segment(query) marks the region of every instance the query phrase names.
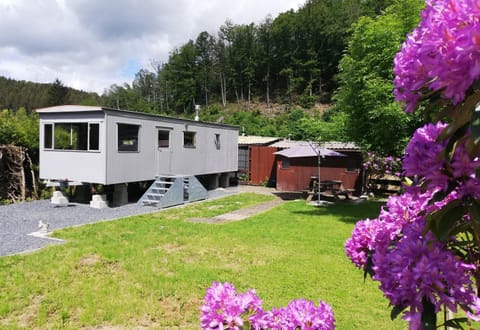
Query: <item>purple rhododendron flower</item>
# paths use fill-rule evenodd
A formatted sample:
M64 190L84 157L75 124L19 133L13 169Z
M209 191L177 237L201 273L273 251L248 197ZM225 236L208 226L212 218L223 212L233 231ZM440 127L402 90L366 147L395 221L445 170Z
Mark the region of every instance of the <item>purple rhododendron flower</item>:
M370 257L375 249L376 238L379 232L383 230L381 222L377 220L365 219L357 222L350 238L345 243L345 250L346 254L357 267L365 269L367 263L368 257Z
M476 170L480 165L480 161L478 157L472 160L468 153L466 149L465 144L460 143L455 150L455 152L452 158L451 164L452 172L453 177L461 179L464 178L474 178Z
M471 320L480 320L480 300L477 296L473 277L479 278L475 263L468 263L455 253L450 244L456 244L455 237L450 237L449 243L440 241L430 232L425 232L426 216L449 205L460 205L466 213L460 218L451 219L465 222L466 227L470 222L478 220L466 208L473 199L480 199L480 179L477 174L480 163L480 156L468 154L466 142L470 143L468 151L472 152L472 139L468 140L470 132L460 132L464 137L453 136L454 141L437 141L447 124L439 123L426 125L415 132L406 149L403 161L403 174L412 178L414 183L422 185L426 192L415 186L406 188L406 192L401 196L390 198L376 219L359 221L345 245L346 254L358 268L364 268L370 256L372 261L373 279L380 282L380 288L393 305L408 308L402 317L410 322L410 329L422 328L421 320L425 301L430 302L437 314L443 306L456 313L458 308L462 308ZM480 79L480 0L427 0L420 24L407 38L394 60L395 88L394 92L396 99L405 103L407 112L413 112L420 100L433 92L439 92L442 98L449 100L454 106L463 102L473 83ZM396 171L392 168L393 161L386 157L384 167L386 172ZM437 225L450 225L447 220ZM436 213L447 218L448 213ZM449 203L460 200L454 204Z
M334 329L334 320L332 308L327 304L323 302L319 302L318 308L312 301L302 299L298 299L290 302L287 308L293 327L290 329L296 329L298 328L308 330L325 330Z
M386 206L382 208L378 218L372 220L368 219L357 222L350 238L346 241L345 246L346 254L357 267L365 269L368 257L378 250L386 250L401 231L406 224L417 220L419 212L426 209L429 201L433 194L429 192L422 193L419 188L413 187L403 194L399 196L391 196L388 200ZM444 204L434 204L429 207L433 210Z
M261 312L261 299L256 295L254 290L247 291L245 294L239 294L231 283L223 283L214 282L207 292L204 300L204 304L201 309L202 314L200 319L202 329L242 329L244 322L244 314Z
M288 330L304 329L305 330L330 330L335 328L334 324L335 322L332 307L320 300L318 307L311 301L303 299L291 300L287 307L283 307L279 309L272 309L272 311L265 312L254 324L254 329Z
M480 3L476 0L427 0L425 9L422 13L422 19L418 26L407 38L394 60L395 88L395 95L397 100L405 102L407 112L413 111L421 95L421 89L425 87L435 91L441 91L444 98L451 99L454 104L458 104L465 98L465 94L472 82L480 77Z
M457 187L458 194L458 198L462 198L466 196L472 197L476 199L480 199L480 179L472 177L470 177L462 183Z
M411 308L404 315L404 319L409 321L412 329L416 329L416 325L420 320L423 309L422 299L426 298L435 306L436 312L440 311L440 306L444 305L455 313L458 305L465 310L470 318L474 319L480 317L480 303L475 294L475 289L471 279L476 266L464 262L447 249L446 245L436 240L431 232L423 236L426 214L439 210L453 200L458 199L461 194L456 189L439 201L431 201L437 190L422 192L419 187L414 186L407 189L403 195L390 197L377 218L373 220L368 219L357 222L351 237L345 244L346 254L358 268L366 267L367 257L371 255L374 273L373 278L381 283L380 288L393 305L398 305Z
M254 329L259 330L266 329L279 330L287 327L288 320L287 317L286 306L279 309L273 307L271 311L267 311L260 315L255 319L254 324Z
M436 186L447 187L449 177L444 174L445 160L440 157L442 151L446 146L448 142L436 143L438 137L442 131L447 125L443 123L439 122L436 124L428 124L416 130L406 148L403 166L404 171L407 176L419 176L431 181L431 186Z
M438 187L445 190L448 186L449 182L454 181L460 186L458 190L462 196L479 196L480 189L475 187L479 180L476 177L476 171L480 164L480 159L477 157L473 159L469 155L465 146L465 141L461 141L457 144L452 157L448 165L442 153L449 141L436 142L438 137L442 131L447 125L443 123L439 122L436 124L428 124L416 130L412 138L406 147L403 165L404 171L406 175L424 179L429 181L429 187L434 189Z
M250 326L248 329L263 330L269 329L274 330L294 330L298 329L313 330L333 330L335 322L332 307L321 301L317 307L313 302L303 299L299 299L291 301L288 306L270 311L263 311L261 307L261 301L254 290L250 290L243 294L237 292L235 288L231 284L214 282L208 290L204 299L204 304L201 308L202 314L200 319L202 329L243 329L248 319Z
M380 288L393 305L398 305L410 308L409 312L404 315L404 319L414 322L423 311L422 299L427 298L435 307L435 312L439 311L443 304L452 311L457 313L457 305L469 313L471 308L478 317L476 308L478 301L472 281L472 272L477 268L472 264L465 263L448 250L444 244L434 239L431 233L423 237L423 230L425 223L422 219L404 226L401 236L396 244L388 249L375 252L373 256L373 269L375 273L373 278L381 283Z

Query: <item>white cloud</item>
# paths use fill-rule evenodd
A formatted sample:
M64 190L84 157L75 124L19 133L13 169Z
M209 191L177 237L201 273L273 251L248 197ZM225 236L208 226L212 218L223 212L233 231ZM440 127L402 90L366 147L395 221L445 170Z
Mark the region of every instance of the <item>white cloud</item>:
M72 87L101 93L112 84L131 83L136 72L142 68L150 68L151 61L166 61L170 52L190 39L194 39L202 30L215 34L228 17L235 24L259 23L269 14L275 16L292 8L296 10L301 3L294 0L243 0L234 2L219 0L141 0L39 0L35 1L19 0L0 0L0 11L2 15L0 22L0 74L14 79L41 82L52 82L57 78Z

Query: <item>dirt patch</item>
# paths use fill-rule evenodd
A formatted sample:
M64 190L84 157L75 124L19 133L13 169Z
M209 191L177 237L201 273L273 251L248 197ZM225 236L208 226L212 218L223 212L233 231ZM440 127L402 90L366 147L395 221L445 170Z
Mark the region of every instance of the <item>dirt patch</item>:
M78 265L80 267L91 267L96 265L100 263L102 260L101 256L100 256L97 254L93 254L91 255L87 255L83 257L79 260Z
M21 315L19 315L18 323L20 327L25 328L29 328L37 317L43 297L41 296L34 296L31 300L30 304L29 304Z
M161 329L198 329L199 323L197 321L193 324L188 321L189 320L198 320L200 306L202 306L203 300L193 296L188 298L173 296L169 296L163 297L159 300L159 306L165 320L173 320L171 324L161 324Z
M91 254L83 257L79 260L76 269L80 272L88 273L94 269L101 272L110 274L117 273L121 271L121 267L119 263L115 261L110 261L97 254Z
M181 251L184 247L182 245L172 242L174 243L167 243L160 246L158 246L158 249L164 250L167 254L171 254L177 252L177 251Z

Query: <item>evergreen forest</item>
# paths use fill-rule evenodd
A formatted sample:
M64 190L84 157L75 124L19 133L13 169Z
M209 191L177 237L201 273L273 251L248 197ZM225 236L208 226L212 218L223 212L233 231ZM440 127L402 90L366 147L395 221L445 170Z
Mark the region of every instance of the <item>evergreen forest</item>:
M400 155L413 130L423 122L421 116L407 116L393 98L393 60L406 36L419 21L424 2L419 0L308 0L299 9L285 12L274 18L267 16L258 24L237 24L227 19L214 35L205 31L170 52L167 62L152 60L150 67L139 70L130 84L107 86L102 95L75 90L66 86L58 79L48 85L0 77L0 109L4 109L0 117L0 144L16 144L37 149L34 109L52 105L67 104L96 105L180 117L193 118L195 105L201 105L200 120L238 125L242 134L287 137L295 140L336 141L355 141L365 149L384 155Z

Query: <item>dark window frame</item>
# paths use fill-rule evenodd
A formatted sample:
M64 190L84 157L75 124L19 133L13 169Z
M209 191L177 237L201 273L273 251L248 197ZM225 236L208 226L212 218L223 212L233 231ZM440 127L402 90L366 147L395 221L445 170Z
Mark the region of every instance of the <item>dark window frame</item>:
M43 124L44 133L43 142L43 150L65 151L86 152L96 152L100 151L100 123L96 122L71 122L49 122Z
M160 148L169 148L170 146L170 135L171 129L157 129L157 147ZM161 135L163 135L163 138L161 138ZM165 138L166 136L166 140Z
M124 123L117 123L117 151L122 153L125 152L139 152L139 147L140 133L141 125L136 124Z
M194 131L184 131L183 134L183 147L186 148L196 148L196 132Z
M220 133L215 133L215 135L213 136L215 136L214 140L215 146L217 150L220 150L221 146L221 137Z
M88 151L100 151L100 124L98 123L89 123L88 126Z
M53 146L54 138L53 140L54 124L52 123L45 123L43 127L44 127L44 131L43 148L46 149L50 150L54 149L54 144Z
M54 126L53 145L55 150L85 151L88 151L88 122L56 122Z

